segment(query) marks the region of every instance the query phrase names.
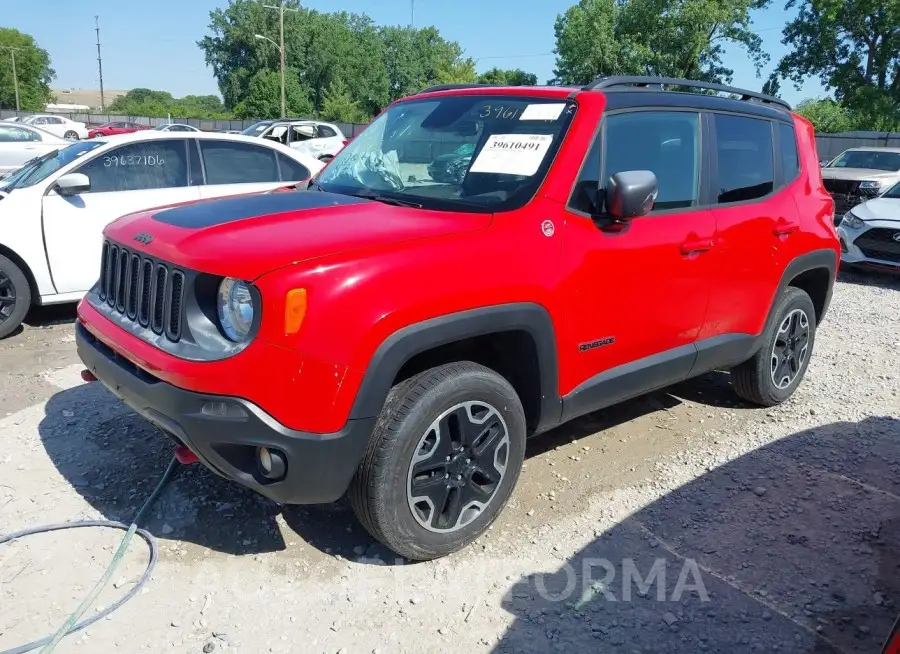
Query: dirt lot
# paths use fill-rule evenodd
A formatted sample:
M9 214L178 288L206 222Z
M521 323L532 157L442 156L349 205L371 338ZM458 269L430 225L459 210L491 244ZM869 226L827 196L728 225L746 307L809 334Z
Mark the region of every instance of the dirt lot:
M64 641L56 652L508 652L876 652L900 607L900 365L900 279L856 275L841 280L828 319L820 331L808 377L791 402L774 410L753 409L734 400L726 374L716 373L578 421L531 442L525 470L511 504L486 536L470 549L440 561L414 565L397 560L367 537L345 504L317 507L279 507L195 466L183 468L155 506L148 526L160 542L160 559L153 578L141 593L109 618ZM171 456L170 443L98 385L80 383L69 309L38 313L25 330L0 344L0 533L58 521L93 518L129 520L153 488ZM36 536L0 548L0 652L53 631L101 575L122 533L97 529ZM121 570L97 603L106 607L130 588L147 562L146 546L135 540Z

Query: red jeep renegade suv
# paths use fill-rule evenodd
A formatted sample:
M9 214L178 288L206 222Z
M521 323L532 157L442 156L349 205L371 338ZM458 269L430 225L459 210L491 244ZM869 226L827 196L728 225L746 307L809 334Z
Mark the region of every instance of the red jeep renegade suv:
M812 126L777 98L683 79L599 78L586 88L438 86L395 103L343 149L307 190L202 202L125 216L105 229L101 278L78 307L77 342L80 356L91 372L129 405L190 450L212 470L281 503L330 503L347 493L358 518L374 537L409 559L430 559L461 548L484 532L509 499L519 475L528 438L586 413L715 369L730 369L738 395L759 405L774 405L790 397L804 376L833 288L839 256L831 196L823 188ZM731 97L688 91L691 87L723 92Z

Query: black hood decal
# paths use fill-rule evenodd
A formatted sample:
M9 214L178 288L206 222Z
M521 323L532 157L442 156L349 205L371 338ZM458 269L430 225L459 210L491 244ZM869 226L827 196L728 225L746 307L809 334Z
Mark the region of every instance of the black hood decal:
M362 198L325 192L289 191L253 195L204 201L184 206L161 210L153 215L153 220L179 227L190 229L199 229L251 218L289 212L365 203L370 201Z

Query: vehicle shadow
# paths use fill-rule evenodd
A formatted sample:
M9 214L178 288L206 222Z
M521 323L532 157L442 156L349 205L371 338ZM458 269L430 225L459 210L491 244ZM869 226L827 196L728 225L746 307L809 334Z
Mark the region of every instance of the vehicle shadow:
M169 488L156 503L146 525L156 536L190 542L218 551L233 554L250 554L283 550L287 547L275 518L280 514L289 528L310 545L327 554L365 560L394 561L397 557L371 538L358 523L345 499L332 504L311 506L281 506L215 474L200 465L183 466ZM47 402L39 430L43 445L55 466L90 505L107 518L129 522L151 492L174 453L171 440L115 397L99 383L81 385L56 394ZM527 457L539 457L559 445L624 424L642 416L672 408L682 401L669 392L657 392L573 421L529 441ZM726 406L733 394L725 376L721 379L699 378L673 387L672 391L686 397L700 397L712 404Z
M24 322L31 327L48 327L56 325L73 324L77 317L76 311L77 303L67 303L63 304L43 306L35 306L28 313Z
M751 452L690 481L607 528L597 538L553 572L524 576L503 596L502 607L516 617L493 651L524 653L609 651L621 652L807 652L878 652L900 607L900 419L874 416L858 423L842 422L803 431Z
M848 266L846 264L841 266L837 281L862 286L872 286L895 290L900 290L900 274L879 270Z

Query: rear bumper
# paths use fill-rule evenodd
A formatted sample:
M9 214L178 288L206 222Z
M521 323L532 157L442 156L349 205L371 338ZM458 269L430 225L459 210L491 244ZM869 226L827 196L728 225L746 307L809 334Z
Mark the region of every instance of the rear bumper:
M368 441L375 419L350 420L339 432L323 434L296 431L285 427L254 403L235 397L205 394L182 389L156 378L113 350L90 333L81 323L76 323L76 341L78 353L87 368L111 391L142 416L192 450L204 465L223 477L237 482L275 501L288 504L311 504L332 502L340 498L348 487ZM287 462L286 473L281 480L271 481L264 478L257 469L256 448L262 446L282 452ZM212 403L227 405L229 415L208 415L203 409Z

